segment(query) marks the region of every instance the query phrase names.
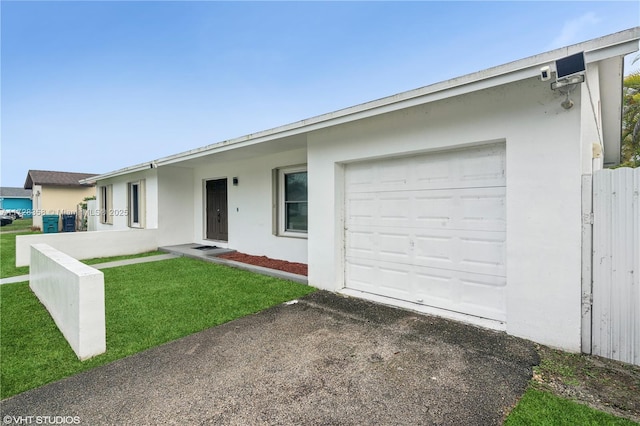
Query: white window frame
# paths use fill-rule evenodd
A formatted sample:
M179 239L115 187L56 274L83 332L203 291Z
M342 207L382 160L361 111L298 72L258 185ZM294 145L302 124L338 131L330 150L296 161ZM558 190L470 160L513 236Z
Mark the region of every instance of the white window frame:
M137 181L128 182L127 186L128 226L132 228L145 228L146 208L145 179L142 179ZM138 217L136 221L134 215L136 211L135 206L137 205L137 213ZM135 187L137 187L137 191L133 191ZM133 198L137 195L137 199Z
M108 185L100 186L100 223L104 224L113 225L113 192L112 185L110 184Z
M307 238L308 232L308 222L306 231L302 231L286 230L286 212L285 187L285 175L304 172L307 173L307 165L302 165L300 166L286 167L277 169L277 187L276 185L277 193L277 235L281 236L299 238ZM308 205L308 187L307 189L307 207Z

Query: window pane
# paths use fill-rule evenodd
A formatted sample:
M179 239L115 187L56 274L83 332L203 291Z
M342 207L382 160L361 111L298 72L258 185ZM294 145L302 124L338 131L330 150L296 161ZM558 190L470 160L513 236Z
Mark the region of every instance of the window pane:
M307 202L296 202L292 203L286 203L286 223L285 225L286 231L307 231L307 222L308 218L307 207Z
M101 192L100 196L101 196L100 204L100 208L101 222L105 223L107 219L106 210L106 187L102 186L104 187L101 187Z
M297 172L295 173L285 174L285 202L296 201L307 201L307 172Z
M139 186L137 184L133 184L131 187L132 200L132 222L135 223L139 223L139 195L138 190Z

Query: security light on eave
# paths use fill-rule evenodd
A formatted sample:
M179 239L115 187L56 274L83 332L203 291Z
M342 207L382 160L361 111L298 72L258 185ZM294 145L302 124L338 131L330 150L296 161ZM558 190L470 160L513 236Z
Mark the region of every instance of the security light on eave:
M556 71L558 80L580 73L584 72L586 68L585 63L584 52L579 52L579 53L565 57L556 61Z
M563 58L562 58L555 61L556 73L556 81L550 85L553 90L554 90L571 85L579 84L585 81L584 73L586 69L585 63L584 52L580 52Z

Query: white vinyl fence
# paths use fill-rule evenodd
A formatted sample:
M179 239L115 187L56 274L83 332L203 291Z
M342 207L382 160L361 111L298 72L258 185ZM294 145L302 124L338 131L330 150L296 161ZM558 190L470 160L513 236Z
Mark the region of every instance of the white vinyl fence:
M633 364L640 365L640 181L640 169L621 168L613 170L601 170L593 174L593 268L591 349L593 354Z

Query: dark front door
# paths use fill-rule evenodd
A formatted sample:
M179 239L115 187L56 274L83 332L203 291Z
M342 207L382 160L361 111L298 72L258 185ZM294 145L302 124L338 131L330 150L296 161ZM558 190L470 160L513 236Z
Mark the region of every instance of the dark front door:
M206 199L207 207L206 212L207 222L206 235L207 239L226 241L228 240L227 202L227 179L219 179L206 182Z

